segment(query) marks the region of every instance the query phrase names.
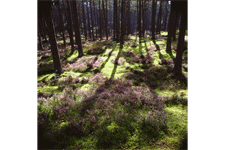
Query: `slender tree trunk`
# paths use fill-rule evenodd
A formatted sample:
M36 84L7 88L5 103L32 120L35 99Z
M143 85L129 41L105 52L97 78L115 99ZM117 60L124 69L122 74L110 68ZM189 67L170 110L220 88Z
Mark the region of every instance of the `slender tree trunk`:
M82 0L82 10L83 14L82 12L83 18L84 30L85 40L87 40L87 35L86 22L85 14L84 5L84 0Z
M80 29L79 25L79 21L78 17L77 8L76 0L73 1L74 15L74 17L75 21L74 19L75 23L75 36L76 42L78 46L78 54L79 52L78 58L82 57L84 54L83 53L81 41Z
M137 5L139 5L139 9L138 14L139 14L138 21L138 25L139 39L139 44L141 41L141 32L142 34L141 25L141 0L139 0L139 4Z
M157 33L160 34L161 26L161 21L162 7L162 0L160 2L160 6L158 18L157 23Z
M121 14L117 12L117 42L119 42L120 36L119 38L120 28L120 19L119 14ZM116 10L120 11L118 9ZM117 7L118 8L118 4ZM119 3L120 3L120 2L119 1ZM119 6L119 8L120 8L120 7Z
M187 25L187 1L185 2L181 2L180 1L179 6L181 10L181 21L179 31L179 36L177 48L177 52L175 61L174 70L174 75L178 77L182 77L183 76L182 73L182 58L184 46L184 42L185 32Z
M86 4L87 17L88 21L88 25L89 37L91 40L91 30L90 25L89 12L88 6L87 6L88 4L87 0L85 0Z
M179 23L179 20L180 16L177 12L175 15L175 25L172 33L173 41L176 41L176 29Z
M57 8L59 13L60 25L60 27L61 31L60 31L62 34L64 45L65 47L66 45L65 37L64 30L64 25L62 17L61 9L60 6L59 1L55 1L59 3L57 3Z
M127 14L128 18L127 23L127 35L131 34L131 25L132 27L131 22L131 18L130 14L131 16L130 11L130 4L131 0L128 0L128 10Z
M67 4L66 8L68 8L64 10L67 10L67 14L66 17L67 15L67 20L68 24L67 24L69 36L70 38L71 49L71 53L75 52L74 51L74 45L73 34L73 30L71 17L70 2L69 0L68 0L66 6Z
M176 16L176 6L174 5L174 1L172 1L171 4L171 9L169 21L169 27L167 39L167 45L166 50L169 54L171 51L171 38L174 32L175 22L176 18L175 20Z
M44 39L45 37L45 41L49 41L47 39L47 32L46 28L47 30L45 19L43 18L41 19L41 23Z
M51 15L51 2L44 2L43 6L44 4L45 5L44 7L48 8L47 9L45 13L45 15L48 31L49 41L51 46L51 50L53 58L53 61L55 72L58 76L59 75L63 72L60 60L60 56L59 56L57 44L56 40L54 27L53 22ZM40 1L39 3L41 3Z
M106 36L106 40L108 40L108 15L107 4L107 0L106 0L106 4L105 17L105 24ZM105 0L103 0L103 1L104 1Z
M99 37L100 35L100 40L102 40L102 16L100 6L100 0L99 1L99 20L100 18L99 22L100 28L100 32Z
M114 28L113 39L115 42L116 38L116 26L117 12L117 0L114 0L114 4L112 5L114 5L114 9L113 22L113 30Z
M37 49L43 50L42 38L40 32L38 30L38 36L39 44L39 48Z
M152 36L152 40L155 41L155 17L156 11L156 7L155 3L158 3L154 1L156 0L152 0L152 24L151 22L152 26L151 24Z
M94 11L94 23L96 35L96 40L97 38L97 31L96 27L97 23L97 19L95 18L97 18L95 6L95 4L96 6L95 1L93 1Z
M124 0L122 0L121 14L121 37L120 44L122 45L124 42Z
M168 11L167 7L168 5L168 1L166 1L166 9L165 7L166 11L165 9L166 12L164 20L164 30L167 31L167 17Z
M94 27L93 29L94 25L94 22L92 10L92 0L90 0L90 6L91 16L92 28L91 26L92 30L92 37L94 41Z

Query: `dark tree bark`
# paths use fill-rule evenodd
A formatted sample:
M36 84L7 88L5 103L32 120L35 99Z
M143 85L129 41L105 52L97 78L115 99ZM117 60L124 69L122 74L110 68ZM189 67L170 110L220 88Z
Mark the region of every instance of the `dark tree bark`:
M76 0L73 1L74 15L74 17L75 21L74 19L75 23L75 36L76 42L78 46L78 51L79 55L78 53L78 58L82 57L84 54L83 53L81 41L80 31L79 22L77 10L77 7Z
M179 36L177 48L177 52L175 62L174 69L173 74L174 72L174 76L181 78L183 78L182 71L182 58L184 46L184 42L185 32L187 25L187 1L185 2L179 2L179 7L177 8L180 13L181 11L181 21L179 31Z
M89 10L87 6L88 3L87 0L85 0L86 4L87 17L88 21L88 25L89 37L91 40L91 32L90 21L89 17L90 19L89 14Z
M84 5L84 0L82 0L82 10L83 14L82 12L83 18L84 30L85 40L87 40L87 35L86 22L85 14Z
M160 2L160 6L158 18L157 23L157 29L156 30L158 34L160 34L161 26L161 21L162 7L162 0Z
M155 22L156 8L156 3L158 3L154 0L152 0L152 21L151 25L152 35L152 40L155 41Z
M107 0L106 0L106 4L105 17L105 24L106 36L106 40L108 40L108 15L107 4ZM105 0L103 0L103 1L104 1Z
M75 52L74 51L74 47L73 32L72 21L71 16L70 1L68 0L66 4L64 6L68 9L64 9L66 10L66 14L68 14L66 16L68 24L67 25L69 35L71 47L71 53Z
M112 5L114 5L114 9L113 22L113 30L114 28L113 39L115 42L116 38L116 29L117 15L117 0L114 0L114 4Z
M99 34L100 32L99 37L100 35L100 40L102 40L102 16L100 6L100 0L99 1L99 21L100 29L98 30L100 30Z
M120 44L122 45L124 42L124 0L122 0L121 14L121 37Z
M56 1L56 3L59 15L60 23L60 27L61 31L60 31L62 34L64 45L65 47L66 45L65 37L64 30L64 25L62 17L61 9L60 6L59 1Z
M95 4L96 6L95 1L93 1L94 11L94 22L96 35L96 40L97 38L97 31L96 27L97 23L97 19L95 18L97 18L95 6Z
M94 41L94 27L93 29L94 25L94 20L92 10L92 0L90 0L90 6L91 16L92 28L91 26L92 30L92 37Z
M130 10L130 4L131 0L128 0L128 8L127 17L128 17L127 24L127 35L131 34L131 23Z
M139 0L139 5L138 3L139 7L138 14L139 14L138 19L138 25L139 39L139 44L141 41L141 32L142 34L141 26L141 0Z
M40 23L41 20L39 15L38 17L38 38L39 44L38 45L38 49L43 50L43 47L41 33L41 21Z
M167 21L168 11L167 6L168 8L168 1L166 1L166 5L165 10L166 8L165 12L166 12L164 20L164 30L167 31Z
M51 7L52 3L51 1L47 1L43 2L44 1L38 1L38 11L41 12L43 11L45 16L46 21L48 30L49 41L51 46L51 50L53 58L53 61L55 72L58 76L59 75L63 72L60 60L60 56L59 56L57 44L56 40L54 27L53 22L51 15Z
M174 28L172 32L172 35L173 41L176 41L176 29L179 23L179 19L180 17L179 13L176 13L175 16L175 24Z
M42 38L40 32L38 30L38 39L39 43L38 46L39 44L38 49L43 50Z
M169 27L167 39L167 45L166 49L167 53L171 53L171 38L174 32L175 27L176 15L177 11L176 13L176 6L177 8L176 3L177 2L173 1L171 3L171 8L169 21L169 25L168 25Z

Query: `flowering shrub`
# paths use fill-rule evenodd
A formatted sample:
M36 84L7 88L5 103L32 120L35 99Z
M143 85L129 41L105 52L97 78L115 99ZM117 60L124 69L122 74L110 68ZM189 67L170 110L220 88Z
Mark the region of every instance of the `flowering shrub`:
M145 56L141 54L139 54L139 55L132 58L127 62L134 64L132 63L141 63L148 64L152 64L154 60L154 57L151 56L150 53L147 53L146 56Z
M99 68L102 61L102 58L98 56L92 56L90 57L85 56L81 57L80 59L78 59L76 63L71 64L67 64L65 68L65 70L69 71L68 70L83 72L87 70L89 68L95 68L95 67Z
M163 59L160 61L161 66L162 65L169 65L174 64L173 60Z
M97 46L93 46L95 47L90 49L87 51L87 54L92 54L90 55L96 54L100 54L104 52L106 48L107 47L103 47L100 45L95 45Z
M137 44L135 43L131 43L130 46L133 47L137 47Z
M131 51L131 50L126 51L128 52L122 51L122 52L125 56L129 57L132 56L132 57L136 55L132 52Z
M114 58L110 61L115 64L123 65L126 61L123 57L118 58L120 59Z

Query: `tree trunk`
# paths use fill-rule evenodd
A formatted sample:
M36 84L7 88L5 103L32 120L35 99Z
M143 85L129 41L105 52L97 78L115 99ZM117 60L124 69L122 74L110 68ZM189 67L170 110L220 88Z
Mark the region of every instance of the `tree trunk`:
M118 11L117 14L117 32L116 30L117 36L117 42L119 42L119 38L121 37L119 37L120 25L119 27L120 23L119 25L120 19ZM118 4L116 7L118 8ZM118 0L116 0L116 1L117 1ZM117 10L118 10L118 9L117 8Z
M87 40L87 35L86 22L85 14L84 5L84 0L82 0L82 10L83 14L82 12L83 18L84 30L85 40Z
M178 77L182 77L183 76L182 73L182 58L184 46L184 42L185 32L187 24L187 1L185 2L179 2L179 8L181 12L181 21L179 31L179 36L177 48L177 52L175 61L174 70L174 75Z
M97 18L95 6L95 4L96 6L95 1L93 1L94 11L94 22L96 35L96 40L97 38L97 27L96 29L97 23L97 19L95 18Z
M93 29L94 25L94 22L92 10L92 0L90 0L90 7L91 15L92 29L92 37L94 41L94 27Z
M151 25L152 35L152 40L155 41L155 17L156 11L156 7L155 3L158 3L154 1L156 0L152 0L152 21Z
M157 23L157 33L160 34L161 26L161 21L162 7L162 0L160 2L160 6L158 18Z
M121 39L120 44L122 45L124 42L124 0L122 0L121 14Z
M53 58L54 67L55 71L56 74L59 75L63 72L60 60L60 56L59 56L57 44L56 40L54 27L53 22L51 15L51 2L38 2L40 6L39 5L39 9L43 9L41 10L46 12L44 13L47 25L48 30L46 31L48 31L49 41L51 46L51 50Z
M100 35L99 33L100 39L101 41L102 39L102 16L100 6L100 0L99 1L99 20L100 18L99 22L100 28L100 33L99 31Z
M39 45L38 49L43 50L42 38L39 30L38 32L38 36L39 44L37 45Z
M167 17L168 11L167 7L168 5L168 1L166 1L166 9L165 7L166 11L165 9L166 12L164 20L164 30L167 31Z
M91 40L91 33L90 22L89 15L89 11L87 6L88 4L87 0L85 0L86 4L87 17L88 21L88 25L89 37Z
M108 40L108 13L107 4L107 0L106 1L106 9L105 13L106 13L105 17L105 21L106 35L106 40ZM105 0L103 0L103 1L104 1Z
M127 23L127 35L131 34L131 25L132 27L131 23L130 19L131 21L130 10L130 1L132 0L128 0L128 10L127 14L128 18Z
M167 53L171 53L171 38L174 32L175 25L176 15L176 6L174 5L174 1L172 1L171 4L171 9L169 21L169 27L167 39L167 45L166 49Z
M55 3L57 4L57 8L59 13L60 25L60 27L63 39L64 45L65 47L66 45L65 37L64 30L64 25L62 17L62 15L60 7L59 1L55 1L59 3Z
M116 4L117 0L114 0L114 4L112 5L114 5L114 9L113 22L113 30L114 28L113 39L115 42L116 38L116 25L117 11L117 2Z
M78 58L82 57L84 54L83 53L81 41L80 31L79 22L77 10L77 5L76 7L77 3L76 5L76 0L73 1L74 15L74 17L75 21L74 19L75 23L75 36L76 42L78 46L78 51L79 55L78 53Z
M67 20L68 24L67 24L69 36L70 38L71 49L71 53L75 52L74 51L74 45L73 34L73 30L71 17L70 2L69 0L67 1L67 5L66 8L68 8L64 10L68 10L66 11L67 13L66 17L67 15Z
M138 21L138 25L139 39L139 44L141 41L141 32L142 34L141 25L141 0L139 0L139 4L137 5L139 5L139 9L138 13L139 13Z

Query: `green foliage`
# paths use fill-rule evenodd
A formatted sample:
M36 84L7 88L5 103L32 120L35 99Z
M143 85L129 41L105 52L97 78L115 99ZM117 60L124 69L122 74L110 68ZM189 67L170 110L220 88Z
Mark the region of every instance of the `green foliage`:
M156 46L147 38L142 39L146 41L139 44L139 40L135 41L135 37L131 35L128 42L137 44L137 48L124 44L122 49L113 41L103 41L91 42L83 46L84 53L87 54L89 49L98 47L103 48L104 45L106 49L97 57L88 55L78 59L78 52L76 51L62 63L65 71L59 78L54 78L54 73L45 74L38 76L38 89L39 93L38 100L38 128L39 132L43 132L44 139L49 139L48 144L53 143L51 148L84 149L160 149L166 148L171 149L180 149L187 136L187 99L187 89L180 83L172 78L170 74L174 66L166 64L159 64L162 59L171 60L176 56L176 51L172 49L172 54L167 54L165 50L166 40L157 38L156 43L160 46L160 51L155 51ZM128 63L134 56L146 56L148 53L154 57L153 62L148 64L139 62ZM132 56L124 55L123 52L127 53L129 51L135 54ZM47 62L41 60L42 64L47 66L52 63ZM161 32L161 36L166 36L168 32ZM187 51L185 51L183 57L187 57ZM118 58L119 65L114 61ZM164 143L163 147L157 143ZM186 65L186 61L183 61L183 65ZM42 126L42 120L46 121ZM108 80L111 76L113 80ZM71 60L70 64L66 63ZM43 65L40 69L44 69ZM176 42L171 44L177 44Z

